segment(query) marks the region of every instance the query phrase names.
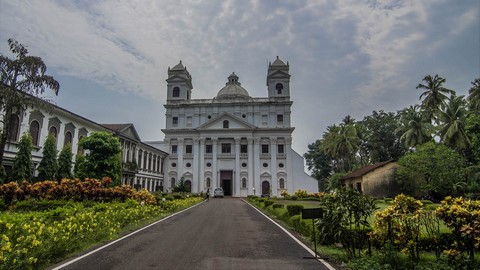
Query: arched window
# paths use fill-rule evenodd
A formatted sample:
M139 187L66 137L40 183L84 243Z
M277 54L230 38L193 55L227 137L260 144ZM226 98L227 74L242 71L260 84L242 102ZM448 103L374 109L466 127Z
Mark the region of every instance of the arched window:
M51 126L49 130L49 134L53 135L56 139L57 138L58 132L56 127L55 126Z
M179 97L180 95L180 88L178 87L174 87L173 90L172 96L175 97Z
M285 187L285 180L282 178L280 178L279 183L279 187L280 189L284 189Z
M64 142L64 146L70 143L70 144L72 143L72 139L73 137L71 132L69 131L68 130L65 134Z
M171 180L171 188L174 188L176 186L176 182L174 177L172 177Z
M39 125L38 121L35 120L30 123L29 131L32 138L32 141L34 146L38 146L39 142L40 125Z
M244 189L248 188L247 187L247 179L246 178L242 178L241 183L241 187Z
M224 120L223 123L223 128L229 128L229 121L228 120Z
M138 166L139 168L143 168L142 165L142 150L139 150L138 155Z
M211 187L211 179L210 178L206 178L206 187L209 188Z
M282 94L282 92L283 88L284 88L282 83L277 83L275 87L277 91L277 94Z
M81 140L86 136L81 135L79 138L78 142L79 142L78 144L77 153L79 153L83 154L84 152L83 148L80 144Z
M9 136L9 140L14 142L18 140L19 126L19 116L15 114L12 114L10 117L10 127Z

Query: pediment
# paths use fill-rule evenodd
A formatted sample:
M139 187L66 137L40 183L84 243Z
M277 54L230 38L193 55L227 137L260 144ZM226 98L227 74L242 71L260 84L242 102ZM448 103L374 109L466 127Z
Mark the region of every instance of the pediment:
M290 77L290 74L289 73L282 70L273 70L275 71L271 71L268 76L270 78L279 78Z
M123 130L122 130L121 134L127 137L136 141L141 141L141 140L136 130L133 125L130 125L130 126Z
M239 118L228 113L223 113L200 126L199 125L198 130L215 130L220 129L224 130L235 129L254 129L257 127ZM228 128L224 128L224 121L228 121Z

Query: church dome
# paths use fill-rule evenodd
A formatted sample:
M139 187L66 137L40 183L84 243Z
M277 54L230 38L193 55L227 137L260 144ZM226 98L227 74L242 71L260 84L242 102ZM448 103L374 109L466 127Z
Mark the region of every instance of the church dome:
M239 77L233 72L228 78L228 83L227 81L226 86L221 89L218 93L216 98L219 99L225 99L246 98L250 98L249 94L248 93L241 85L238 81Z

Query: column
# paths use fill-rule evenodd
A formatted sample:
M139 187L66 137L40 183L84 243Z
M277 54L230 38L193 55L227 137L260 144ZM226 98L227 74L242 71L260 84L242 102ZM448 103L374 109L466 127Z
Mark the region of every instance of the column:
M241 185L240 180L241 182L240 175L240 143L241 139L239 138L234 138L235 144L235 163L234 170L235 176L233 180L233 186L234 194L231 195L233 196L240 196L240 187Z
M218 138L212 138L212 183L213 187L217 187L220 186L218 180L217 163L217 154Z
M260 176L261 172L260 155L260 138L254 138L254 143L253 147L254 149L253 153L254 161L254 175L252 179L253 181L253 186L255 191L255 195L259 196L260 194L261 196L261 189Z
M177 184L183 175L183 162L184 162L183 158L183 154L185 150L184 147L184 140L183 138L179 138L178 140L177 153L178 157L177 162L177 180L176 178Z
M199 182L199 192L206 190L205 183L205 157L204 159L205 153L205 138L203 137L198 141L200 142L199 157L198 156L199 164L198 176Z
M278 196L277 191L278 185L277 180L278 182L277 175L277 163L276 159L277 151L277 139L275 138L271 138L270 141L270 149L271 159L270 163L271 181L271 188L272 196Z
M292 138L290 137L285 139L285 143L286 143L285 147L286 159L286 171L287 175L286 179L287 183L286 184L286 188L288 188L288 193L292 194L296 191L295 188L293 176L293 172L292 151L291 146L292 142Z
M254 185L254 179L253 181L254 175L254 161L253 144L254 140L252 138L248 138L247 153L248 151L248 160L247 164L248 172L248 180L247 178L248 184L248 190L247 194L250 195L254 195L253 191Z
M197 138L194 138L193 141L192 151L193 153L193 162L192 167L193 165L192 172L192 192L200 192L200 183L202 178L198 176L199 168L199 163L198 161L200 157L199 152L199 141L201 141Z

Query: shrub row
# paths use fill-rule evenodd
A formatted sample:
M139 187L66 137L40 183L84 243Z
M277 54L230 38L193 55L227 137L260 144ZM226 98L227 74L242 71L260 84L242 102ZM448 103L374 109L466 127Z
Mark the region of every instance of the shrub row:
M67 179L63 179L59 182L53 181L45 181L32 184L24 181L20 184L12 182L6 184L0 185L0 196L6 204L27 199L48 200L61 200L110 202L114 200L119 201L124 201L127 199L133 199L146 204L156 204L157 202L154 196L145 190L137 191L133 187L124 185L122 186L109 187L111 180L110 178L105 178L101 181L94 179L86 179L82 181L78 179L71 180Z

